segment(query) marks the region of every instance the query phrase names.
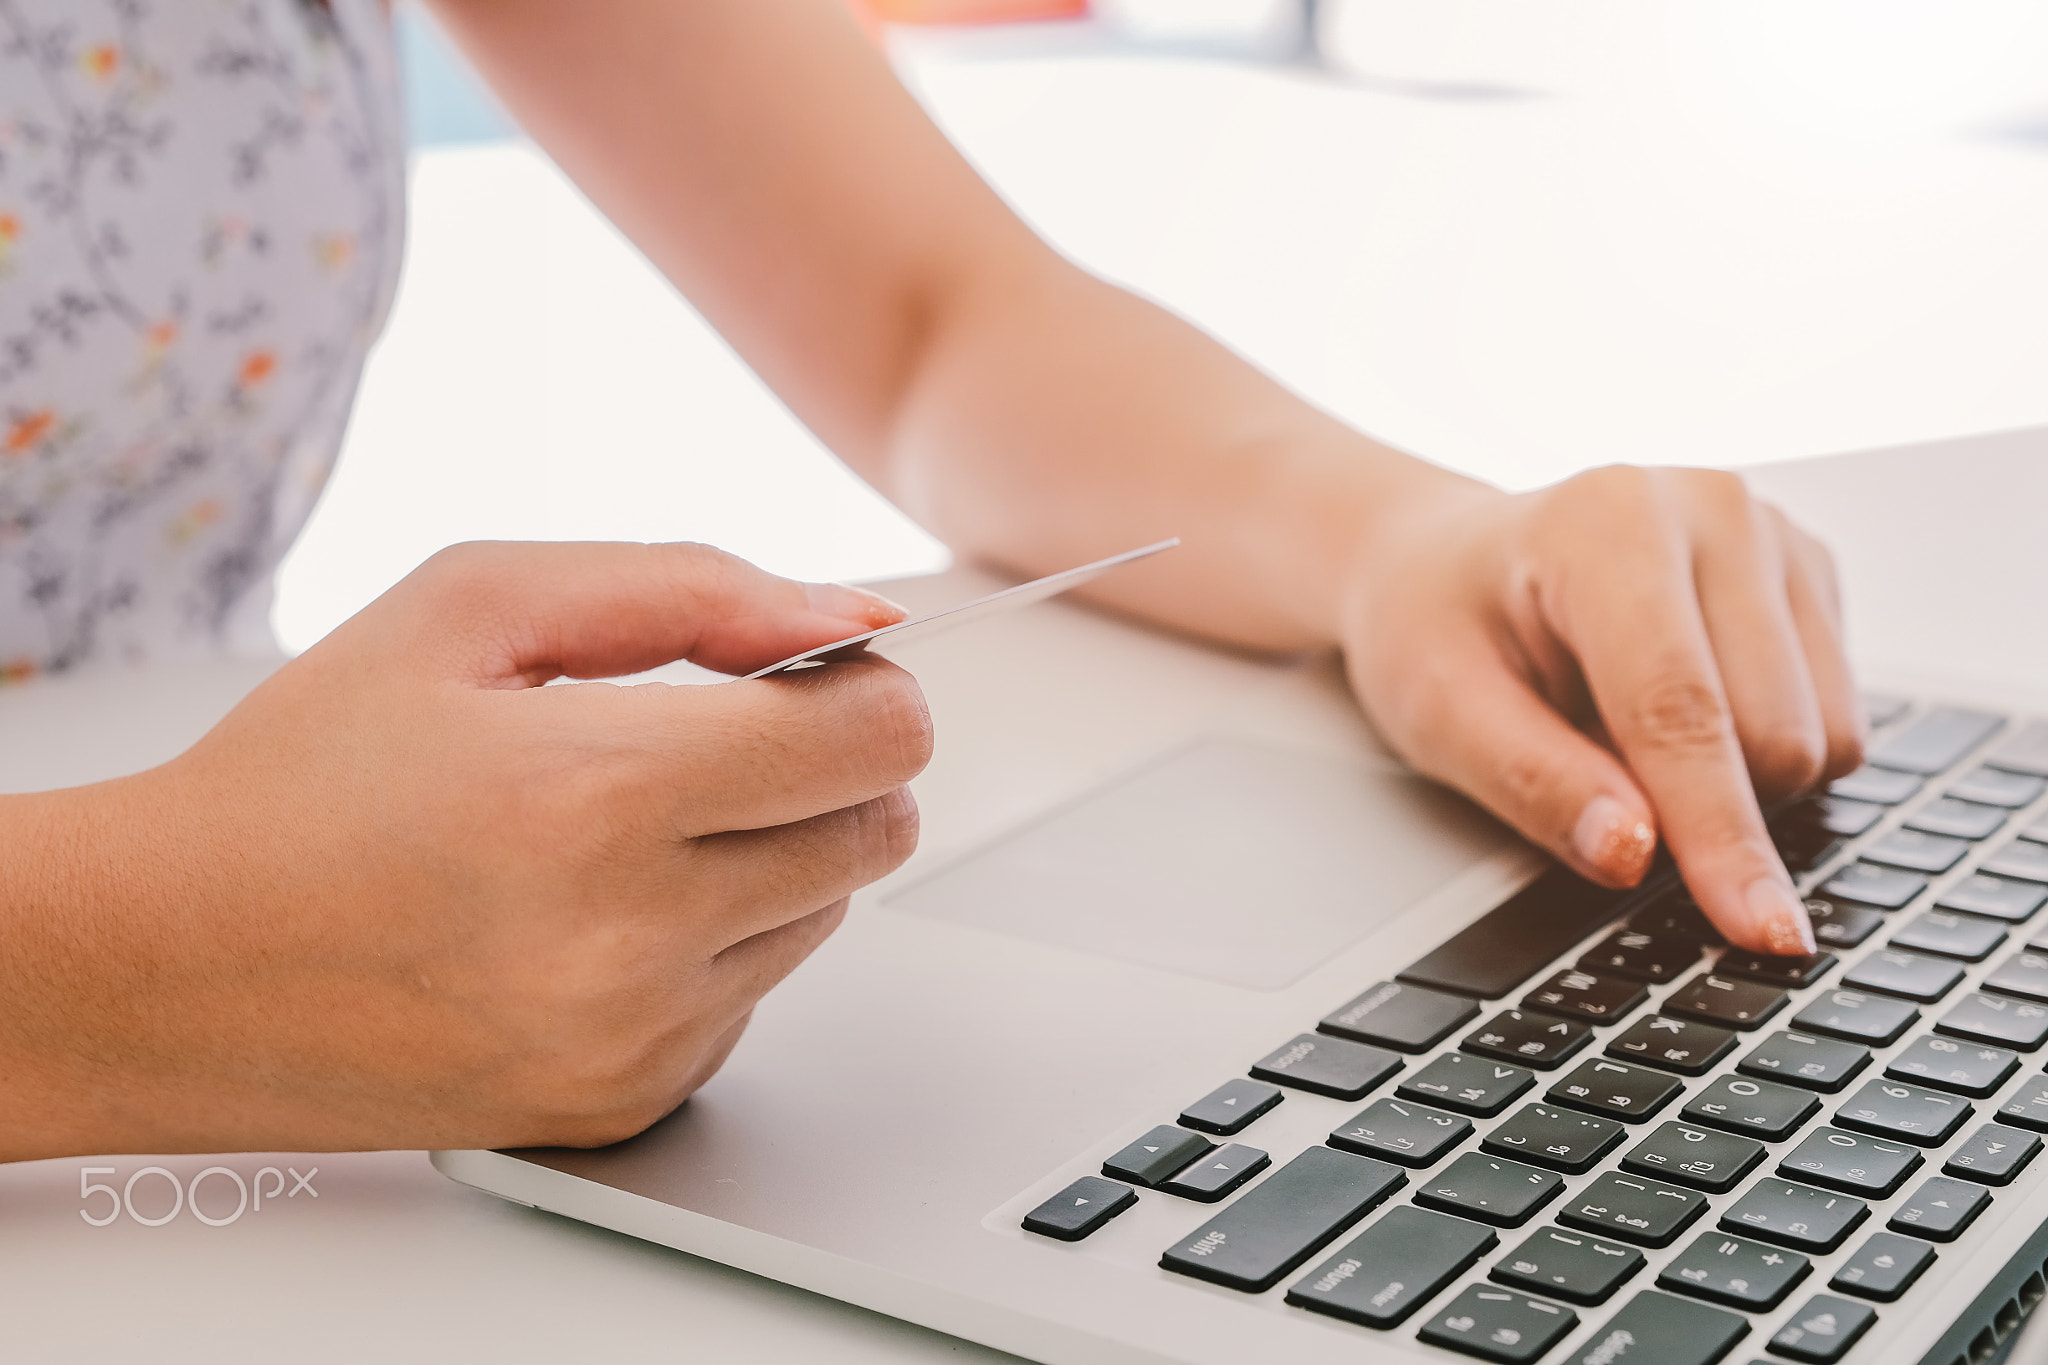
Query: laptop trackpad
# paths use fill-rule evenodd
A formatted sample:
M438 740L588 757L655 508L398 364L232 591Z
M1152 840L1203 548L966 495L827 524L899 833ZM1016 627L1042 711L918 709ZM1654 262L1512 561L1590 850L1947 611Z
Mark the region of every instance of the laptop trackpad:
M1281 988L1382 927L1512 837L1472 804L1422 779L1353 762L1232 738L1208 738L1128 775L887 897L886 904L904 911L1244 987Z

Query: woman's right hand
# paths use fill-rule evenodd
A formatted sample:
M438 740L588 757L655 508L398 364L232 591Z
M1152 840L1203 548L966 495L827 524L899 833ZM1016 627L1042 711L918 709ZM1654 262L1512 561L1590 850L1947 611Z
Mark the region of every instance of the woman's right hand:
M698 545L467 545L442 553L261 686L188 753L159 768L107 784L0 800L8 853L0 881L0 1160L87 1153L603 1144L633 1134L676 1106L719 1067L759 998L835 928L850 893L900 864L916 844L918 817L905 785L930 758L930 721L914 680L873 657L754 682L692 686L541 683L628 674L679 658L735 673L899 618L883 599L834 585L799 585Z

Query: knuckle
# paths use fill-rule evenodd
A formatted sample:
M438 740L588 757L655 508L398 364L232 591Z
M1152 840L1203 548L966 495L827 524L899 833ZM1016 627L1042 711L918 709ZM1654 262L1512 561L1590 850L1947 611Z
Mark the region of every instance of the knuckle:
M921 688L909 674L892 666L884 670L870 670L875 680L867 690L868 713L861 718L865 733L871 742L872 772L877 778L898 785L914 778L928 765L934 752L935 736L929 708Z
M1750 747L1749 763L1752 780L1761 793L1773 797L1795 794L1812 788L1822 777L1827 758L1826 748L1822 735L1806 729L1781 731L1760 739Z
M1628 711L1633 739L1649 748L1675 754L1699 753L1725 747L1730 733L1728 711L1719 692L1693 673L1671 671L1653 681L1634 700Z

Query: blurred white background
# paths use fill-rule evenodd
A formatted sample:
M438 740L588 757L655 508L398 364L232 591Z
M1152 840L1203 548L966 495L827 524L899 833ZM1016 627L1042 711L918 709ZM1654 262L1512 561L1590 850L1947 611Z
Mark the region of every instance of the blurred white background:
M1513 488L1613 460L1734 465L2048 422L2048 9L2032 0L1322 0L1318 54L1303 50L1299 5L1276 0L1103 0L1092 22L892 31L891 52L905 80L979 168L1032 223L1078 260L1196 320L1316 402L1390 442ZM275 621L287 646L302 649L444 543L480 537L708 539L782 572L812 578L883 578L942 567L946 552L842 469L551 166L505 124L416 15L403 15L417 143L409 259L397 315L376 352L338 476L282 572Z

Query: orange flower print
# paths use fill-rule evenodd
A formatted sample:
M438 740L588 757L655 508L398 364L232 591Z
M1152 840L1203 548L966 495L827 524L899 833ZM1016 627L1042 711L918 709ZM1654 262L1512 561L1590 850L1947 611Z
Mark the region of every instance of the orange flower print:
M350 233L315 236L314 251L316 261L322 268L332 272L345 268L353 258L355 250L355 239Z
M275 373L278 363L275 353L268 349L259 349L250 353L243 361L237 376L237 384L244 390L252 389L263 384Z
M38 670L35 661L25 658L19 658L0 664L0 686L26 682L35 676Z
M179 329L176 322L171 320L163 320L150 327L145 334L145 345L147 353L152 360L159 358L170 349L177 339Z
M18 457L27 455L53 431L56 423L56 416L53 410L46 408L12 416L4 442L4 450L7 455Z
M119 48L112 44L98 44L86 48L80 55L80 65L89 76L102 83L109 81L117 74L121 64L121 54Z
M219 499L207 498L194 504L173 521L169 529L170 538L175 543L181 544L189 541L207 527L220 520L223 509Z
M0 210L0 271L6 270L10 264L14 246L21 236L21 223L17 216Z

